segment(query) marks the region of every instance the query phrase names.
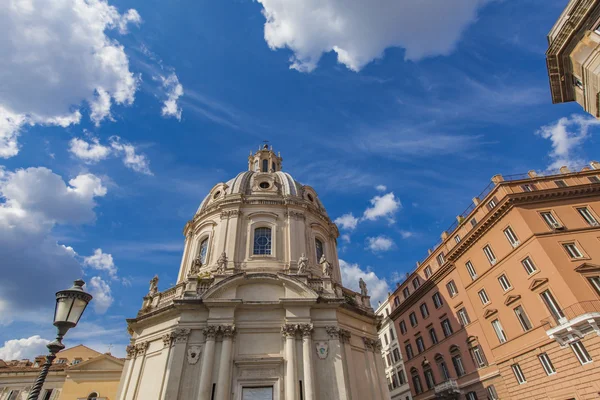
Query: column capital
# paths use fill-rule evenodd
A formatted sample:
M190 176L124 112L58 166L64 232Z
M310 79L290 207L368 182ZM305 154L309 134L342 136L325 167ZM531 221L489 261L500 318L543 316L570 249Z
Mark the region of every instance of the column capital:
M335 339L339 339L341 330L338 326L325 326L325 329L329 337Z
M218 329L218 326L216 325L210 325L203 329L203 333L205 337L207 340L210 339L214 340L216 337Z
M191 330L188 328L181 328L165 334L162 337L164 347L169 347L176 343L186 343Z
M136 349L134 345L128 345L126 348L127 357L128 359L135 358L136 354Z
M143 341L145 342L142 342L135 344L135 353L136 357L142 355L144 355L149 346L149 342L147 341Z
M220 333L222 334L224 338L229 339L233 338L236 334L235 325L220 325L219 328Z
M302 335L302 337L306 337L310 338L312 334L313 328L313 324L309 323L307 324L301 324L299 325L299 329Z
M381 351L382 345L381 346L381 341L378 339L372 339L365 337L362 338L366 349L374 352L377 351Z
M287 338L290 337L295 337L297 330L298 332L299 326L296 324L286 324L281 327L281 332L283 336Z
M352 335L350 331L345 329L340 329L339 336L340 340L344 343L349 343Z

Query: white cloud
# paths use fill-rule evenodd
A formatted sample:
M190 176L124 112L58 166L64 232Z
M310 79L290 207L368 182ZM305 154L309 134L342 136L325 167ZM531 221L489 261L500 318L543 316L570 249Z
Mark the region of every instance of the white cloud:
M401 203L399 199L395 197L394 193L390 192L381 196L377 196L373 197L370 201L372 206L366 209L363 215L363 220L369 220L373 221L383 217L387 218L390 222L394 222L393 215L401 208Z
M147 156L143 154L138 154L135 146L124 141L119 136L113 136L109 138L109 146L102 145L97 138L91 137L89 142L79 138L73 138L70 142L69 151L76 157L87 163L94 163L106 159L111 155L121 157L123 162L126 167L143 174L152 175Z
M133 103L139 80L129 69L129 61L122 45L114 39L107 36L106 32L113 29L126 34L128 24L140 24L141 18L134 9L122 14L106 0L13 0L4 5L0 18L0 34L5 38L0 43L0 79L2 86L0 93L0 157L12 157L19 152L17 138L23 126L36 124L66 126L79 123L82 114L78 110L85 101L90 104L91 118L96 124L109 117L112 104L128 105Z
M349 243L351 242L351 238L349 234L343 234L342 233L341 238L345 243Z
M334 51L339 62L356 72L375 59L383 57L386 48L399 47L406 49L405 58L411 60L417 60L427 57L451 54L466 27L476 20L478 9L488 2L487 0L464 0L450 1L428 0L381 0L375 4L368 0L257 0L264 6L263 13L266 19L264 30L264 38L271 49L290 48L293 53L290 68L305 72L309 72L315 69L323 53Z
M589 127L600 125L600 120L587 116L573 114L570 118L564 117L554 123L542 127L535 133L545 139L549 139L552 144L552 150L549 154L552 161L548 169L557 169L563 166L578 166L586 162L580 157L580 153L583 142L589 138Z
M0 168L0 231L0 259L2 263L3 276L0 282L0 304L6 312L0 313L0 323L8 323L14 319L29 318L28 315L39 310L55 292L71 285L72 281L82 276L81 267L72 248L58 243L51 230L58 224L76 225L93 222L95 218L96 198L106 196L107 190L99 178L91 174L80 174L66 183L63 178L46 168L32 168L10 171Z
M402 230L401 229L400 234L403 239L406 239L412 237L414 235L413 232Z
M95 249L94 254L83 259L83 265L94 269L107 272L111 278L117 278L117 267L115 266L113 258L111 254L103 253L102 249L98 248L100 249Z
M368 267L366 271L361 269L358 264L351 264L341 259L339 260L342 277L342 281L345 286L360 293L360 289L358 283L361 277L367 285L368 293L371 297L371 302L372 306L376 307L378 302L382 301L386 298L389 291L389 286L386 280L380 278L372 271Z
M348 230L354 230L358 224L359 220L358 218L354 217L352 213L348 213L339 217L334 220L334 223L338 225L343 229Z
M376 237L367 237L367 244L369 249L374 252L382 252L391 250L395 244L392 239L383 235L380 235Z
M388 189L387 188L385 185L377 185L375 188L377 191L384 192Z
M89 286L88 290L93 297L92 304L96 313L98 314L102 314L106 313L107 309L111 306L114 300L112 296L111 291L110 285L99 277L95 276L96 277L92 277L88 285Z
M176 119L181 120L182 111L181 107L177 104L178 99L184 94L183 87L179 82L177 75L175 73L171 73L168 77L161 76L162 83L167 95L167 98L164 102L163 107L161 111L163 116L178 118Z
M9 340L4 342L4 346L0 348L0 360L18 360L27 359L32 360L37 356L42 355L46 355L48 352L46 345L51 341L42 338L38 335L27 338Z

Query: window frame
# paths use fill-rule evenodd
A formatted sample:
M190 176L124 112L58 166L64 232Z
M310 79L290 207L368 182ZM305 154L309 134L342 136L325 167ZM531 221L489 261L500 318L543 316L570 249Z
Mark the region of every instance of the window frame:
M274 257L274 251L275 243L273 238L274 236L273 231L274 227L270 225L261 224L252 227L252 238L253 238L251 247L253 252L251 253L253 257ZM260 230L268 230L269 234L269 244L268 242L269 251L267 254L266 250L264 253L258 252L256 247L257 233ZM258 245L261 246L265 246L266 249L267 243L264 245Z
M547 376L550 376L556 374L557 372L550 359L547 353L545 352L538 355L538 359L540 362Z
M436 332L434 327L431 327L429 330L429 334L432 345L435 345L440 342L437 336L437 332Z
M520 244L520 242L516 234L512 228L511 226L507 226L503 231L505 236L507 239L510 245L514 248L518 247Z
M451 359L456 373L459 378L465 375L466 375L466 371L464 367L464 363L462 361L462 357L460 353L452 355L451 354Z
M450 322L448 318L445 318L445 319L441 321L442 330L444 334L445 339L446 338L450 336L454 333ZM445 328L447 326L449 332L449 334Z
M600 295L600 276L596 275L592 276L587 276L585 277L587 281L592 287L592 288L599 297Z
M565 317L564 313L560 305L554 296L552 292L548 289L541 291L540 296L543 302L547 309L550 313L552 317L554 317L557 321Z
M405 344L405 351L407 356L407 360L412 360L410 359L414 358L414 353L412 347L413 346L409 343Z
M436 256L436 260L438 264L439 267L441 267L445 264L446 260L445 259L445 255L443 251Z
M492 266L496 264L497 263L497 259L490 244L486 244L482 249L486 258L488 261Z
M499 398L496 390L494 385L492 384L486 388L486 392L487 390L489 400L499 400Z
M432 299L434 304L434 307L437 309L441 308L444 304L444 303L439 292L439 291L432 295Z
M324 242L318 237L314 237L314 241L316 258L316 262L319 263L321 256L326 254L326 250ZM320 243L321 247L321 255L319 255L319 247L316 243Z
M580 206L575 208L578 213L587 224L592 227L596 227L600 226L600 224L595 216L588 206Z
M426 368L428 369L424 369L424 375L426 383L426 385L430 391L432 389L436 386L434 375L431 368Z
M403 288L403 294L405 301L410 295L410 290L408 286L407 286Z
M501 344L505 343L509 340L508 339L501 323L499 319L497 318L490 322L496 335L500 343Z
M423 302L419 307L423 319L424 319L428 318L430 314L426 302Z
M569 345L576 356L581 365L585 365L593 362L593 359L581 341L582 340L579 340L569 343Z
M416 277L412 279L412 284L415 291L421 286L420 280L418 275Z
M485 288L482 288L477 292L481 302L482 302L483 305L487 305L490 304L491 301L485 290ZM484 297L483 299L484 296L486 301L484 301ZM483 296L482 295L483 292Z
M548 227L552 230L554 230L562 227L563 226L561 222L560 222L552 210L548 210L544 211L540 211L539 213L541 217Z
M454 237L454 239L456 243L457 244L461 242L461 238L459 234L456 234Z
M471 322L467 311L465 307L463 307L457 311L457 313L458 319L462 327L464 327L470 324Z
M419 354L420 354L426 350L426 347L423 339L422 336L418 336L415 340L418 353Z
M414 311L409 314L409 320L411 324L411 327L415 328L418 324L418 320L415 312ZM414 318L414 322L413 320Z
M455 297L458 293L458 290L456 285L453 279L452 279L446 283L446 287L451 298Z
M424 270L424 274L426 278L427 279L431 277L432 273L432 270L430 265L426 266Z
M522 305L521 306L520 304L513 308L513 312L514 312L524 332L527 332L533 329L533 325L527 315L527 314Z
M526 256L525 258L521 260L521 263L525 270L528 276L535 274L538 270L535 264L531 258L530 256ZM532 271L530 272L527 263L531 268L532 266Z
M587 258L583 251L577 246L577 242L575 241L568 241L570 242L565 242L561 243L562 246L564 250L567 254L570 259L573 260L579 260Z
M504 292L506 292L512 289L513 289L512 285L510 282L510 281L506 275L506 273L503 273L497 278L500 285Z
M467 260L465 264L465 268L466 268L471 280L476 280L478 276L473 264L472 263L470 260Z
M517 363L516 363L511 365L511 368L516 379L519 385L521 385L527 383L527 382L526 378L519 364Z
M471 346L469 350L470 350L471 356L473 360L476 367L478 368L482 368L488 365L487 360L483 351L483 350L479 344L473 346Z
M564 188L568 187L568 184L563 180L554 180L554 182L558 189L559 188Z
M406 334L407 332L407 328L404 320L401 320L399 323L400 330L402 335Z

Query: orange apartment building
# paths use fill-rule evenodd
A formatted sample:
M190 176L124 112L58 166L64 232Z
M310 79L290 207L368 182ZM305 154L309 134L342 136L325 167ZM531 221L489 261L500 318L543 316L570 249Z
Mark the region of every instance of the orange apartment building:
M600 397L600 215L600 163L592 162L590 166L574 173L563 167L559 173L539 175L532 171L527 174L492 178L492 182L457 219L456 223L443 233L441 241L394 292L389 299L394 308L391 314L404 358L407 377L415 399L545 399L568 400L596 399Z

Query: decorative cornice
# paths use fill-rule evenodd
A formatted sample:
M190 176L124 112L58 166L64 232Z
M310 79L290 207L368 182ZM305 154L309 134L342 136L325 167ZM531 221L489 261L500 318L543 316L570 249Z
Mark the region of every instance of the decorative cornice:
M498 310L496 309L488 309L484 314L484 318L486 318L486 319L493 315L497 313Z
M530 290L533 291L540 287L548 282L548 278L541 278L539 279L534 279L531 283L529 287Z
M238 217L242 215L242 213L240 210L234 209L236 210L227 210L221 211L220 215L220 219L225 219L229 218Z
M505 299L504 304L508 306L509 305L521 299L521 296L519 295L510 295Z

